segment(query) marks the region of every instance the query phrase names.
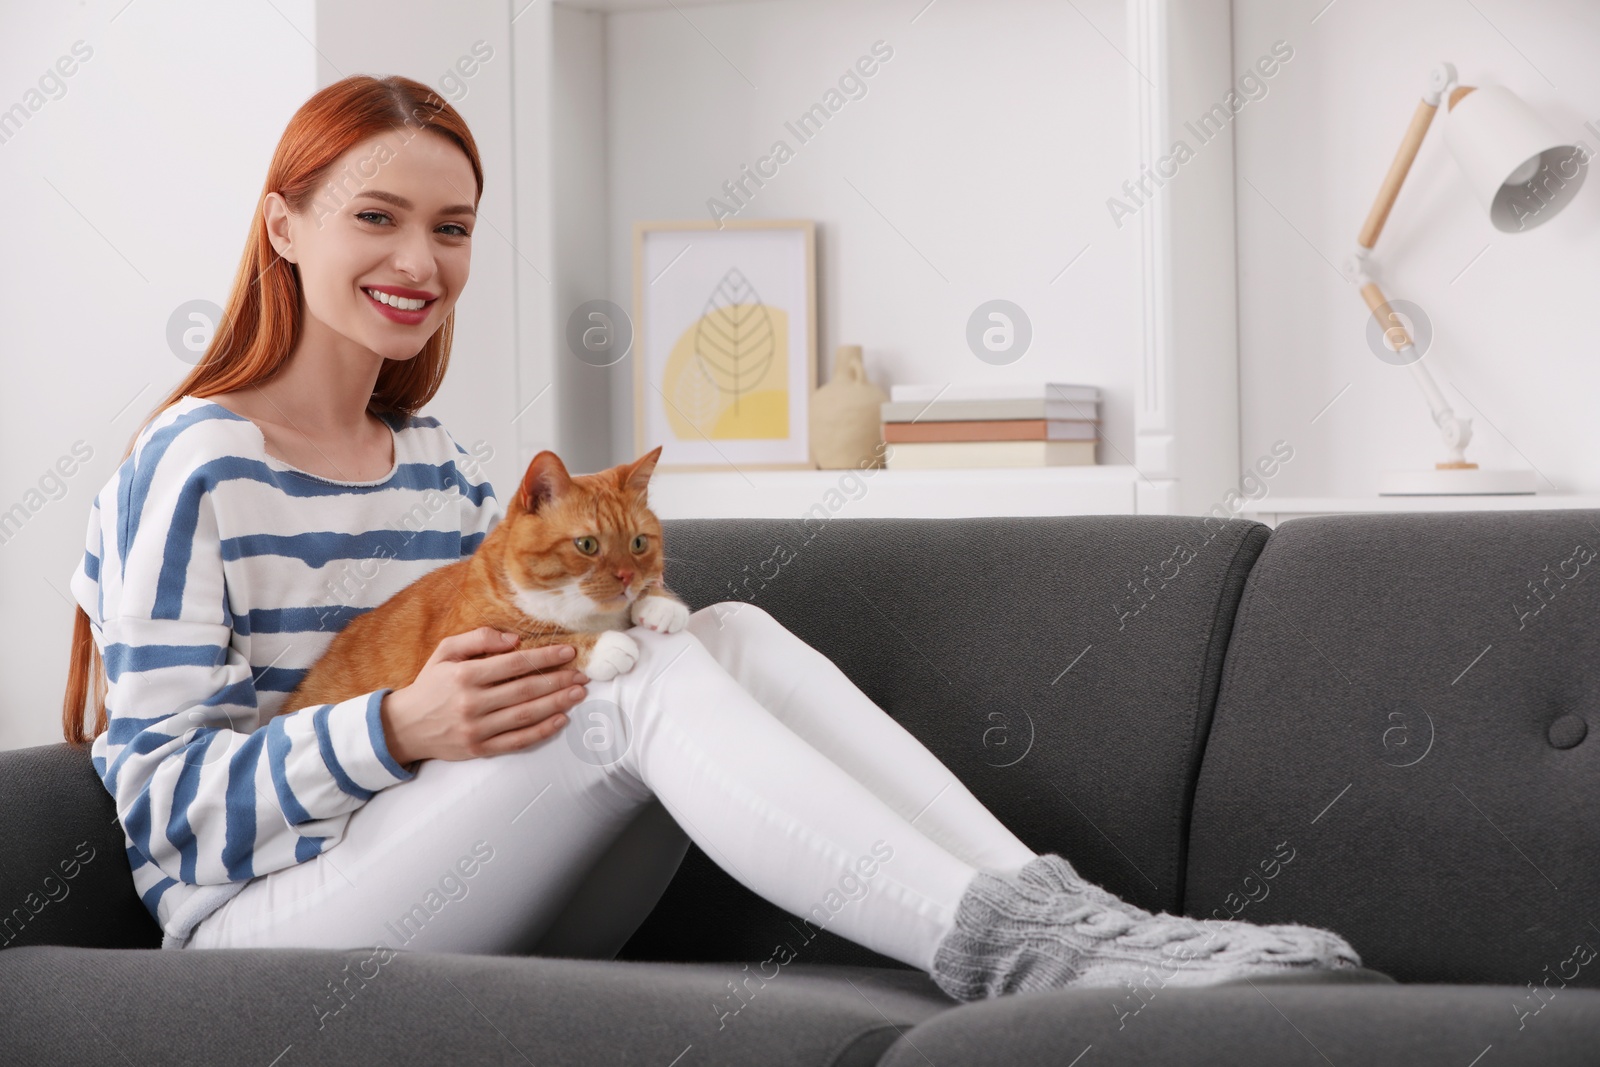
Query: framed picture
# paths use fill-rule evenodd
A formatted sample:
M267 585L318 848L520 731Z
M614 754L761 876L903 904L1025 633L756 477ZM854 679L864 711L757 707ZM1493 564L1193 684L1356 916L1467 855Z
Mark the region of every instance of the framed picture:
M811 220L697 220L634 223L634 331L635 457L662 445L656 470L812 469L809 436L810 399L816 383L815 230Z

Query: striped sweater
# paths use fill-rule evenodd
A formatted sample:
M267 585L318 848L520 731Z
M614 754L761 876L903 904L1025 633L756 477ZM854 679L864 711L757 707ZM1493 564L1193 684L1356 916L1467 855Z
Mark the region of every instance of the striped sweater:
M266 453L259 427L213 401L186 395L153 418L90 508L85 553L69 584L88 616L108 674L107 729L91 745L92 762L119 814L135 889L163 932L162 948L182 948L194 926L255 878L311 859L341 842L349 816L378 791L415 776L391 757L378 715L385 689L273 716L344 625L432 570L473 553L504 512L474 458L433 417L400 415L385 419L394 435L394 468L382 479L354 483L308 474Z

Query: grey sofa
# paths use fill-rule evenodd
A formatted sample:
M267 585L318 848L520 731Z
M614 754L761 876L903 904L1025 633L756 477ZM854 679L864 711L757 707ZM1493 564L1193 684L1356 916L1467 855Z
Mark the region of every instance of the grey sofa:
M1590 587L1600 512L1311 517L1280 526L1180 517L666 522L670 582L694 607L735 598L758 603L823 652L938 755L1030 848L1067 855L1086 876L1149 910L1331 927L1354 943L1368 968L1318 981L1250 981L1206 988L1067 989L957 1005L921 974L824 931L812 931L741 886L693 846L662 899L615 960L400 954L373 975L366 951L159 951L157 930L133 894L114 810L83 752L61 744L0 753L0 1062L9 1064L622 1063L682 1067L703 1064L1241 1064L1600 1064L1600 739L1586 741L1587 719L1600 714L1600 587ZM782 941L794 955L775 975L769 961ZM341 1010L322 1008L337 984Z

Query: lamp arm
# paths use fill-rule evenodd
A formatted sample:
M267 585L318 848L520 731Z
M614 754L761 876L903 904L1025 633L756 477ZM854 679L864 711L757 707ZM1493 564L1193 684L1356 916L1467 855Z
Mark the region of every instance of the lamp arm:
M1364 250L1359 248L1349 268L1354 280L1360 284L1360 292L1370 311L1384 329L1383 339L1407 365L1428 403L1435 425L1440 429L1443 441L1449 452L1447 460L1436 464L1439 469L1476 467L1465 459L1464 448L1472 440L1471 420L1455 414L1433 377L1422 362L1422 353L1417 352L1413 341L1398 314L1393 311L1379 286L1366 272Z
M1425 136L1437 111L1437 102L1430 102L1425 98L1420 100L1394 159L1358 236L1358 244L1365 249L1371 249L1378 238Z
M1457 79L1456 69L1450 63L1443 63L1430 72L1428 89L1420 100L1358 237L1358 245L1369 251L1375 244L1419 150L1445 92Z
M1444 442L1449 450L1449 457L1446 462L1435 464L1440 468L1474 468L1477 464L1466 461L1463 448L1471 441L1471 419L1457 416L1449 406L1438 386L1419 356L1407 364L1428 400L1436 424L1441 430Z
M1356 252L1347 266L1347 274L1359 285L1362 297L1384 331L1384 340L1403 358L1426 399L1434 421L1449 452L1448 460L1435 465L1441 468L1477 466L1465 460L1464 449L1471 439L1471 420L1456 415L1415 349L1411 337L1368 271L1367 253L1374 247L1434 117L1444 92L1456 83L1456 70L1450 63L1444 63L1430 72L1429 89L1419 102L1359 235Z

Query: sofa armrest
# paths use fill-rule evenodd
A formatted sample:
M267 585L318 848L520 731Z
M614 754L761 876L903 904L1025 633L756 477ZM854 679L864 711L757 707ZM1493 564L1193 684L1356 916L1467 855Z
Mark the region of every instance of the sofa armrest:
M61 743L0 752L0 892L0 949L29 945L62 945L95 948L159 948L161 932L134 892L124 835L112 800L94 770L88 749Z

